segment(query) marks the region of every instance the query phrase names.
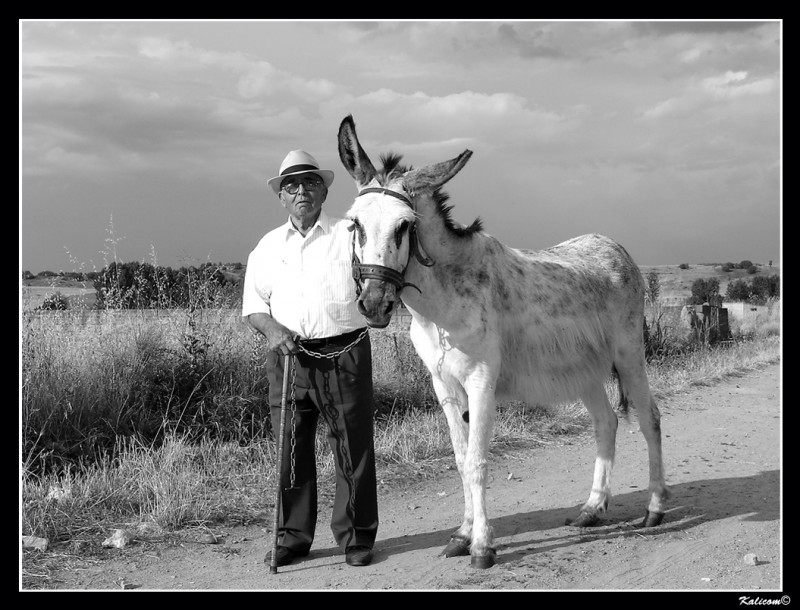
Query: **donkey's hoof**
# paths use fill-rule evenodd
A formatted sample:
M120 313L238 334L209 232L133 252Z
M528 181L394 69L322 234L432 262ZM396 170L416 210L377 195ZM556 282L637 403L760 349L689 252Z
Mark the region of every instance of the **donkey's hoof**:
M470 540L463 537L453 535L450 539L442 554L448 558L458 556L465 556L470 554Z
M659 525L662 521L664 517L664 513L657 512L647 511L646 515L639 526L644 527L653 527Z
M470 564L472 568L481 569L488 569L495 565L496 550L490 548L485 555L472 555Z
M565 524L575 527L591 527L597 525L601 518L596 514L582 511L577 518L573 520L567 519Z

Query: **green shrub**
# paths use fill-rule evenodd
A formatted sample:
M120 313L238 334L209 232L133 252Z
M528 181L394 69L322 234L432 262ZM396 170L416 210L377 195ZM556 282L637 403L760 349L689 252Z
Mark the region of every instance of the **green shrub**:
M61 310L61 311L69 309L69 301L67 297L59 292L54 292L56 293L47 296L39 307L40 310L54 311Z

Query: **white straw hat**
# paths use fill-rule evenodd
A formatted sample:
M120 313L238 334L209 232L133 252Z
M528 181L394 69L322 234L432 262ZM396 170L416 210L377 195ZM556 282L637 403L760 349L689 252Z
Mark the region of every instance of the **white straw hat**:
M319 168L319 164L314 157L305 151L301 150L292 150L285 158L280 166L279 175L270 179L267 183L277 195L280 191L280 183L288 176L310 172L317 174L323 181L326 188L330 187L334 178L334 172L331 170L324 170Z

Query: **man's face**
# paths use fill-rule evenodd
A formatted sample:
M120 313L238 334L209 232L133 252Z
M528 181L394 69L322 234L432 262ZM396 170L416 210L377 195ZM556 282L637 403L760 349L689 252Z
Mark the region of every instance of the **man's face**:
M279 197L284 206L299 227L307 228L316 221L327 194L327 189L319 176L312 172L289 176L282 182Z

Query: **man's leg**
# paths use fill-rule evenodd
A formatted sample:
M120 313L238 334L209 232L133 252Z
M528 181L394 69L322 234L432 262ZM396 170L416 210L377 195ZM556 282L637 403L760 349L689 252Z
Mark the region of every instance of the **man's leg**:
M336 469L336 491L331 526L335 540L342 550L355 546L372 547L376 538L378 523L377 491L374 446L374 403L372 377L371 348L368 335L349 351L333 360L319 359L312 393L327 424L328 440L332 450Z

